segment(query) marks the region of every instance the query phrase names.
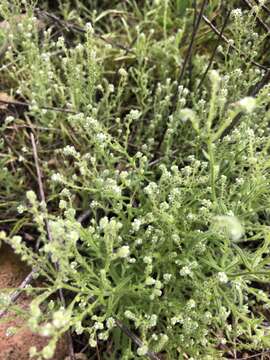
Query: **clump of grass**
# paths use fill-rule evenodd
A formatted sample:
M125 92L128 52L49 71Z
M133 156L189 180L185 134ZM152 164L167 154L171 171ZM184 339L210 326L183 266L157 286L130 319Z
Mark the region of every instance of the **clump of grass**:
M112 339L113 346L104 351L103 359L132 359L156 355L168 359L215 359L230 356L242 350L261 350L269 347L267 315L270 303L266 285L269 280L269 152L268 69L257 67L266 36L257 28L256 18L250 10L233 9L225 33L227 41L220 45L204 82L199 84L211 54L195 42L187 69L179 83L179 78L188 48L188 37L193 23L191 2L146 2L140 7L134 2L126 2L111 10L97 8L90 18L82 12L82 2L72 13L68 7L62 9L65 22L37 10L31 5L15 1L11 8L5 0L1 6L2 16L11 23L12 30L8 38L10 45L2 65L14 95L31 106L23 106L21 117L7 116L0 130L7 140L1 161L5 170L2 188L5 200L2 205L8 227L1 234L1 239L10 244L43 280L43 288L30 286L26 289L33 297L27 322L33 331L52 338L49 345L40 352L30 348L31 356L48 359L52 356L58 339L68 330L78 335L85 334L91 348ZM36 177L29 131L38 139L39 163L43 174L42 185ZM25 227L32 229L40 246L34 251L23 239ZM141 339L135 343L120 330L126 326ZM46 189L46 202L38 201L38 184ZM13 307L4 291L1 297L3 308ZM54 296L60 290L65 292L66 306ZM201 39L209 28L202 24L196 38ZM16 25L12 19L23 10L24 15ZM263 16L260 7L255 7L257 16Z

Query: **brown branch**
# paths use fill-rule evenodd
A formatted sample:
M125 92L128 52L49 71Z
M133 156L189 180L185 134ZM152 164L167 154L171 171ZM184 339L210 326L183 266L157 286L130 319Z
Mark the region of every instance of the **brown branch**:
M42 106L38 105L40 109L48 110L53 111L67 113L75 115L79 113L77 112L76 111L64 108L53 107L47 106ZM29 108L30 107L34 105L28 102L16 101L14 101L4 100L0 99L0 103L8 105L19 106L25 107Z
M248 356L244 358L239 358L227 359L230 360L245 360L252 359L256 358L260 356L260 357L266 355L270 353L270 350L265 350L267 351L263 351L253 355Z
M179 77L178 82L178 86L181 84L183 77L184 76L186 67L191 57L194 43L201 21L203 14L204 9L208 0L204 0L199 13L198 18L195 10L194 13L194 23L193 30L189 46L187 52ZM174 100L176 101L177 95L177 93Z
M13 292L10 296L10 303L14 303L20 297L22 290L26 288L26 286L30 284L33 280L37 271L38 270L33 269L25 278L21 283L19 286L19 288ZM5 315L8 310L7 308L5 309L0 311L0 319Z
M214 32L231 48L237 52L238 54L246 59L248 59L246 55L238 49L232 44L229 41L224 35L220 35L220 32L210 20L204 15L202 17L205 22L212 30ZM256 62L257 61L250 60L251 64L252 64L257 67L264 70L269 70L269 68Z
M213 52L208 64L208 65L203 75L197 88L197 90L200 89L205 79L207 74L211 67L215 56L216 54L217 49L219 45L220 40L221 40L225 29L229 19L230 18L231 10L230 10L227 15L225 19L221 30L218 37L218 40Z
M174 112L177 106L178 89L183 79L185 72L186 67L191 57L194 43L195 41L196 35L198 31L201 20L203 17L203 12L205 7L207 3L207 0L203 1L198 17L195 11L194 12L193 29L193 30L189 46L182 67L179 77L177 82L178 84L176 91L172 99L172 105L171 114ZM158 143L154 151L153 159L152 162L153 162L157 159L159 151L160 151L168 129L167 124L165 124L165 128L163 129ZM196 10L196 1L194 4L194 10L195 10Z
M255 17L256 17L258 23L268 32L267 36L269 36L270 34L270 29L266 23L257 15L256 14L253 8L253 5L248 1L250 0L243 0L244 3L250 8L253 13L255 13Z
M135 344L139 347L143 346L143 342L134 334L130 331L128 327L119 320L116 319L115 321L117 326L132 340L134 344ZM161 360L156 353L153 352L148 350L146 354L151 360Z
M61 26L63 26L66 30L70 31L76 31L83 34L87 32L85 28L81 27L78 25L61 19L55 15L46 11L40 10L41 9L36 9L36 13L40 16L44 18L45 17L49 18L52 21L57 23ZM129 48L120 44L107 39L105 36L95 33L93 35L98 38L105 42L113 47L115 47L125 51L128 53L133 53L132 49Z

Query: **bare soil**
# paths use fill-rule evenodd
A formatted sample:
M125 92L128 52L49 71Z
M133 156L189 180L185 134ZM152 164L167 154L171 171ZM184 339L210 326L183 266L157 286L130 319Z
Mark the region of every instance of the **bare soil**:
M48 342L48 338L40 336L31 332L31 331L24 323L23 319L16 315L14 318L14 314L7 313L0 323L0 360L30 360L28 351L31 346L35 346L39 350L43 348ZM13 288L19 285L20 283L28 273L30 271L26 264L22 262L9 246L3 244L0 249L0 288ZM57 350L52 360L64 360L67 354L67 344L64 338L58 344ZM19 299L17 303L23 310L27 309L31 299L23 294ZM12 326L20 329L13 335L9 335L8 329Z

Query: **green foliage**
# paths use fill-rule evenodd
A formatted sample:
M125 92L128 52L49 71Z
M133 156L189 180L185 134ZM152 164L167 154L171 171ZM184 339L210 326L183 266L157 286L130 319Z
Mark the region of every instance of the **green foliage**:
M39 153L48 205L39 202L33 190L37 189L35 175L31 179L27 168L34 174L31 146L23 127L12 148L2 145L5 176L1 173L3 196L7 199L2 205L4 214L12 214L9 231L0 235L43 279L44 289L29 286L26 290L33 296L28 322L33 332L52 337L49 345L38 354L47 360L52 355L58 338L69 329L78 334L86 333L91 347L110 338L114 341L113 354L104 354L103 358L134 359L145 356L148 350L163 353L166 359L223 359L228 349L251 350L268 348L270 342L267 319L270 302L265 284L269 283L269 222L270 218L269 165L269 85L265 86L254 99L248 92L265 74L251 63L257 61L264 46L264 35L257 32L256 23L248 11L233 10L226 35L239 51L232 52L229 45L220 45L213 67L217 70L210 70L202 88L197 88L210 56L207 52L193 54L193 67L190 80L187 72L181 85L177 82L187 49L192 21L190 1L168 1L148 1L141 7L132 0L117 6L118 12L99 9L84 27L84 34L64 30L61 36L52 26L39 32L33 8L27 5L27 15L17 24L12 25L11 44L2 66L13 92L30 102L31 106L24 119L6 118L0 132L9 138L17 125L32 125L39 140ZM23 239L23 225L34 227L40 246L38 251L33 251ZM139 336L143 343L138 349L116 326L119 319ZM79 6L66 16L82 24L86 21ZM66 309L53 295L64 289L68 299ZM9 21L20 7L11 10L2 4L3 16ZM86 211L90 214L82 224L77 216ZM0 300L3 307L8 305L7 296L4 292ZM47 108L55 106L71 111L54 111ZM133 46L129 52L116 45ZM234 119L240 115L240 121L231 129ZM17 197L11 205L8 199L10 195ZM105 27L110 36L100 35ZM13 226L16 211L20 218ZM207 29L203 24L199 38ZM48 240L48 226L53 239ZM36 349L30 349L33 356L37 354ZM112 16L119 16L115 23Z

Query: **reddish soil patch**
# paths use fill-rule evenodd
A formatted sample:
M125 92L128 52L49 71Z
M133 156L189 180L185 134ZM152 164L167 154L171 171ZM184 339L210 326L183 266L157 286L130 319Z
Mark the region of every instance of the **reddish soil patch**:
M0 360L30 360L28 351L31 346L35 346L39 350L43 348L48 342L48 338L42 337L33 333L23 324L23 320L17 316L10 321L11 314L8 313L5 315L6 321L0 323ZM2 288L17 287L29 271L29 269L14 253L11 248L6 245L2 245L0 249L0 289ZM67 345L64 339L59 342L56 353L52 359L53 360L64 360L67 353ZM31 299L24 295L19 298L18 303L23 309L27 309L27 308ZM9 335L7 330L11 327L21 328L13 335Z

